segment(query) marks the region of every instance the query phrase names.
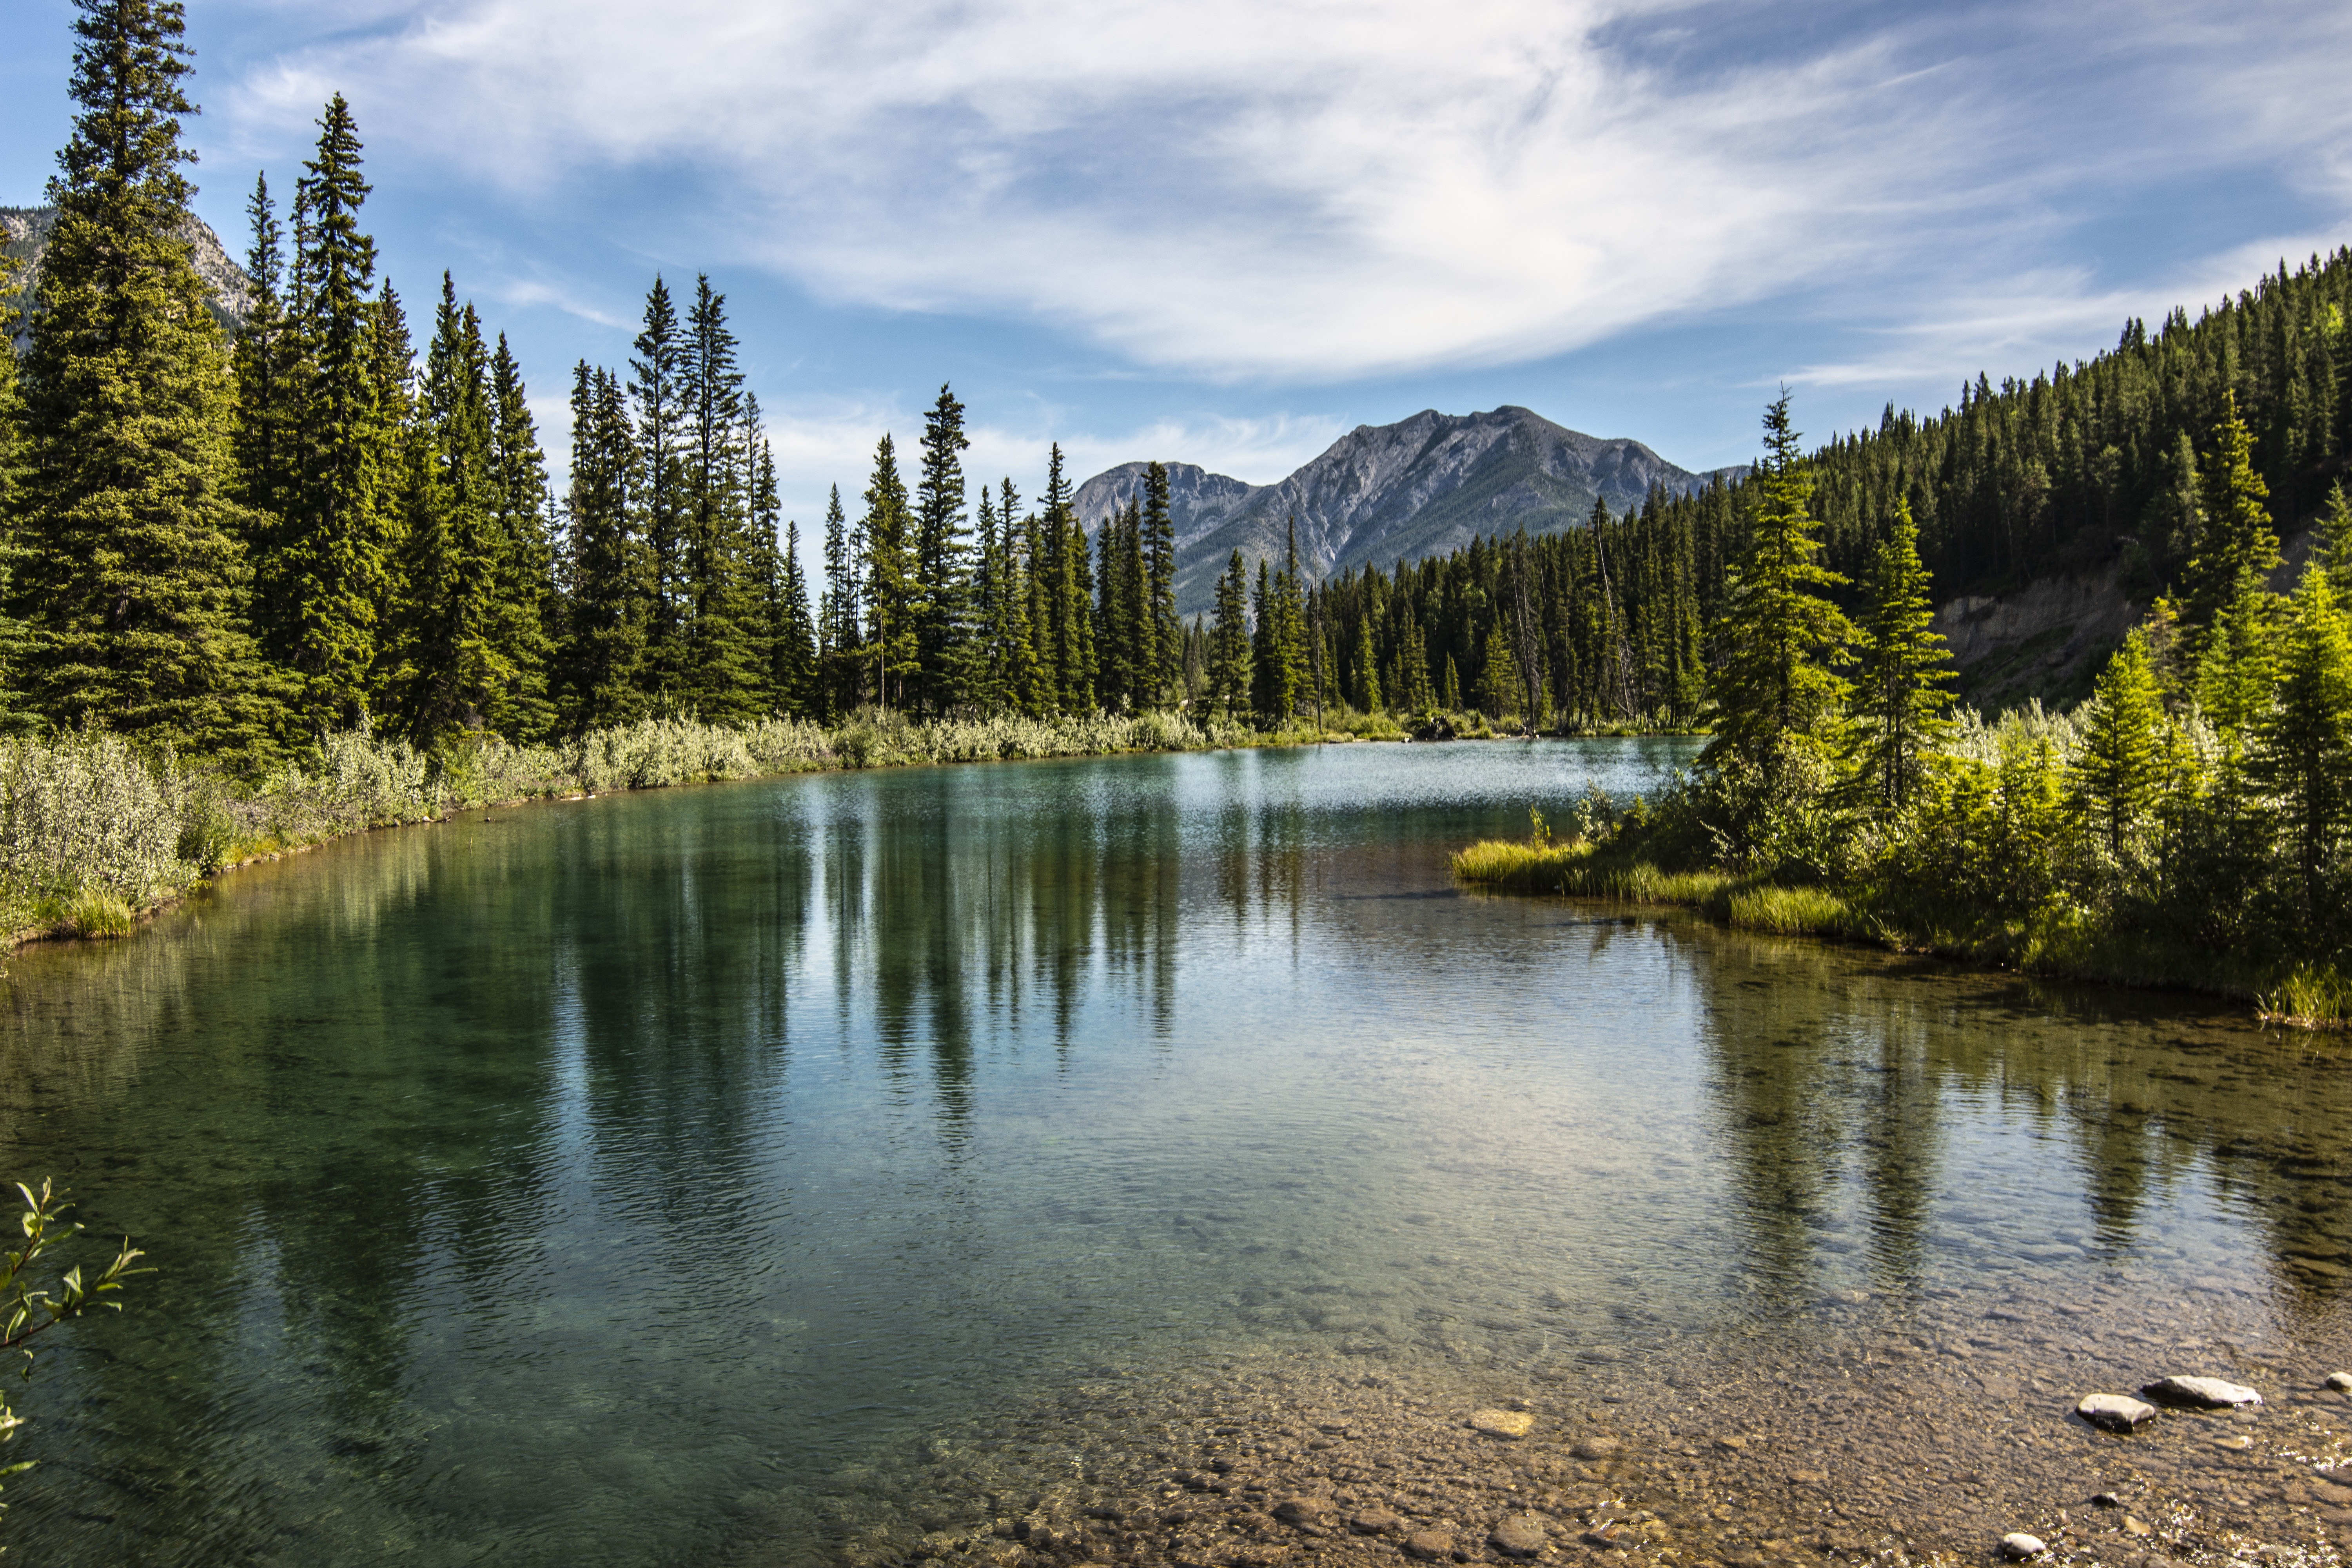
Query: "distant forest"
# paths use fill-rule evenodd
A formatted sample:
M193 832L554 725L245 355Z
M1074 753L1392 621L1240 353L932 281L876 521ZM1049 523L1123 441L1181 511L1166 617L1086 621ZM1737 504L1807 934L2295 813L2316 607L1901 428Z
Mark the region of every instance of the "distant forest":
M1034 717L1179 708L1279 726L1304 713L1475 714L1530 728L1687 727L1706 716L1730 579L1752 529L1751 480L1721 483L1552 537L1479 540L1452 555L1308 583L1290 561L1230 562L1213 617L1179 622L1164 471L1119 515L1078 518L1056 447L1043 496L967 480L963 405L942 386L910 455L886 435L852 503L835 488L808 582L721 291L655 279L625 365L572 367L569 483L552 488L517 358L445 273L420 321L376 264L359 129L338 94L282 212L264 176L250 196L250 307L233 335L210 315L184 237L187 51L176 4L83 0L72 89L80 111L47 195L60 210L38 276L16 297L26 349L0 371L0 722L19 732L91 724L256 768L358 728L436 748L471 734L536 742L667 712L731 725L775 714L832 721L868 705L929 717L1016 710ZM1808 458L1828 565L1858 579L1906 502L1938 595L2009 587L2057 566L2116 561L2136 600L2179 592L2201 544L2200 475L2233 396L2275 514L2292 529L2325 506L2352 437L2352 347L2344 327L2352 255L2339 249L2152 333L2133 321L2115 350L2025 382L1978 383L1933 418L1888 411L1877 429L1832 440Z

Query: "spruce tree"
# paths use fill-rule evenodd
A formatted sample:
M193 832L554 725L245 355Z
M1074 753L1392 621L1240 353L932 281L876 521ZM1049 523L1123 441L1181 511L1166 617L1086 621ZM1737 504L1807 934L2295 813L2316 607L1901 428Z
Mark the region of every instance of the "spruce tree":
M817 717L830 721L848 711L855 704L858 675L856 655L859 641L859 558L848 534L848 527L837 484L831 488L824 526L823 552L825 584L820 595L818 616L818 672Z
M2328 572L2307 569L2298 588L2282 655L2275 704L2263 721L2253 774L2273 801L2291 856L2297 924L2309 935L2319 935L2323 927L2341 931L2346 919L2340 890L2347 828L2352 826L2352 632Z
M689 401L686 340L664 279L658 274L648 294L640 333L635 340L629 389L635 417L635 451L639 468L630 486L637 532L650 553L652 596L646 619L641 676L649 702L656 711L668 711L687 701L687 634L692 591L686 561L692 504L688 478Z
M1875 554L1867 585L1867 608L1859 653L1859 677L1854 689L1848 760L1858 794L1881 814L1900 814L1916 801L1931 756L1951 729L1948 712L1953 699L1944 685L1953 679L1945 641L1934 629L1930 576L1917 552L1917 531L1906 499L1898 500L1893 531Z
M1352 666L1353 681L1349 698L1355 707L1368 715L1382 710L1382 690L1377 668L1376 654L1369 615L1359 615L1356 637L1356 653Z
M755 647L750 557L754 540L746 518L747 485L759 436L756 401L745 398L735 336L726 321L724 299L702 274L689 309L680 376L686 406L685 513L681 587L684 647L677 669L681 701L709 721L734 725L749 721L761 711L762 662Z
M916 532L914 556L917 659L916 689L918 706L936 715L964 700L974 678L971 644L971 591L964 504L967 492L961 455L971 445L964 432L964 407L944 383L924 425L919 475L915 496Z
M248 291L246 317L236 340L233 357L237 384L236 448L241 500L255 514L249 544L255 552L275 552L294 497L301 364L295 323L288 319L283 237L265 175L261 174L247 205L252 235L247 263ZM267 625L268 605L257 603L256 625ZM270 578L266 569L257 573L266 593Z
M1246 570L1241 552L1237 548L1217 583L1210 667L1210 687L1216 708L1228 719L1241 718L1250 703L1254 686L1252 636L1248 618Z
M2086 713L2084 740L2074 766L2075 793L2092 835L2116 864L2126 863L2139 834L2148 826L2159 799L2165 773L2165 721L2144 634L2136 628L2099 676Z
M1819 563L1818 524L1811 510L1813 479L1790 416L1790 396L1785 391L1765 414L1766 454L1748 481L1753 514L1748 549L1730 584L1719 641L1725 651L1715 690L1714 735L1699 759L1703 767L1719 768L1737 760L1755 768L1768 783L1785 777L1792 749L1819 749L1822 731L1848 690L1829 662L1856 633L1827 593L1847 580ZM1627 711L1621 689L1609 705L1622 715Z
M2330 578L2338 605L2352 600L2352 503L2340 481L2332 486L2322 510L2319 525L2320 559ZM2347 351L2347 364L2352 364L2352 351Z
M15 344L21 320L21 280L16 261L0 255L0 733L15 735L38 729L39 719L24 706L25 679L37 648L31 629L15 610L20 600L16 585L27 561L21 514L26 490L23 405Z
M917 603L911 534L913 527L907 493L897 466L893 439L887 432L877 444L873 474L864 496L866 510L860 527L865 543L864 577L866 620L866 642L862 652L876 702L882 707L905 706L908 683L919 670L916 618Z
M1146 471L1141 520L1141 542L1146 560L1148 582L1148 617L1156 644L1156 658L1152 661L1148 700L1156 704L1180 693L1184 644L1183 627L1175 609L1176 546L1170 476L1163 463L1151 461Z
M511 740L537 742L553 733L555 714L549 689L552 650L553 552L549 528L547 475L524 381L503 332L490 359L488 389L492 424L488 474L498 564L492 639L512 675L487 714L490 727Z
M271 605L272 653L300 679L302 721L314 734L366 722L370 685L381 653L381 613L391 592L401 435L381 403L377 338L370 318L376 249L357 221L371 186L360 176L362 145L347 101L337 93L320 115L318 145L299 185L298 331L303 362L296 437L300 467L263 589Z
M14 585L42 635L29 679L35 706L59 725L94 721L159 743L226 752L248 763L267 753L276 716L247 623L249 514L237 504L231 363L183 236L192 188L179 168L194 158L179 142L181 117L196 112L180 86L189 68L182 7L172 0L79 0L71 95L79 109L47 197L59 208L42 266L24 373L27 468L24 574Z
M1034 519L1024 527L1014 524L1020 497L1011 479L1007 476L1000 480L998 512L1003 558L996 643L1003 701L1031 718L1042 717L1051 706L1045 698L1032 615L1039 595L1029 546L1036 535Z
M2199 637L2199 657L2202 658L2225 612L2250 591L2261 585L2265 574L2281 562L2278 545L2266 506L2267 488L2252 459L2253 438L2238 410L2233 390L2226 395L2224 416L2217 425L2200 475L2200 526L2196 553L2185 572L2184 612Z
M487 351L473 306L458 307L451 278L445 272L442 298L425 364L421 413L407 479L408 534L404 554L405 607L394 685L403 724L418 746L439 746L465 731L482 731L512 690L516 671L500 642L499 584L504 570L492 456L494 425Z
M566 502L568 583L559 694L562 724L570 732L634 722L647 711L641 669L653 592L651 554L637 529L640 513L630 494L637 465L626 398L616 377L583 361L576 365L572 397L572 474Z
M782 616L772 639L770 679L776 712L803 719L813 717L815 658L814 636L807 584L800 559L800 544L796 522L787 522L782 565ZM765 489L773 493L772 460L763 449L762 458Z

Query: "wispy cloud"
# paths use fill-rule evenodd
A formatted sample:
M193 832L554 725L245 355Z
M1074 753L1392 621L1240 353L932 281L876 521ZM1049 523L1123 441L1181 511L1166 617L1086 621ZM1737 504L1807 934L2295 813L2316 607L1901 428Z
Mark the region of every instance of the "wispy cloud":
M562 203L624 176L669 192L661 210L614 213L620 242L772 268L823 303L1027 321L1089 342L1126 364L1208 380L1324 382L1549 357L1629 331L1830 287L1843 290L1853 319L1956 340L1998 321L1912 323L1921 299L2007 294L2056 320L2133 292L2116 279L2087 275L2061 241L2099 209L2250 164L2352 212L2352 101L2339 89L2352 49L2352 13L2318 0L2231 6L2095 0L2063 8L2000 2L1925 9L1570 0L926 0L884 8L819 0L747 7L735 0L368 0L336 17L337 32L247 69L222 104L230 117L289 123L339 87L359 100L370 134L519 203ZM1815 374L1878 374L1874 355Z

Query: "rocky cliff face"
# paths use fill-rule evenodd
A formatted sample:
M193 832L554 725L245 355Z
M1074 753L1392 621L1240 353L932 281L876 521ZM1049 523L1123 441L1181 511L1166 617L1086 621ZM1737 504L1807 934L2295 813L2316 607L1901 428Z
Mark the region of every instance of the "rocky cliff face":
M190 213L180 233L192 245L194 266L207 290L213 314L232 333L243 323L251 288L247 276L229 256L217 236L201 220ZM58 212L54 206L37 207L0 207L0 254L24 264L21 276L28 299Z
M1714 476L1681 469L1635 440L1595 438L1558 426L1521 407L1454 416L1428 410L1391 426L1358 427L1285 480L1256 487L1189 465L1169 465L1179 550L1177 604L1187 616L1212 606L1214 580L1236 548L1250 561L1283 558L1290 520L1296 518L1302 568L1313 576L1451 552L1477 535L1549 532L1582 524L1598 496L1620 512L1638 505L1654 486L1680 494L1703 485ZM1147 463L1128 463L1088 479L1076 494L1079 514L1089 529L1140 494Z

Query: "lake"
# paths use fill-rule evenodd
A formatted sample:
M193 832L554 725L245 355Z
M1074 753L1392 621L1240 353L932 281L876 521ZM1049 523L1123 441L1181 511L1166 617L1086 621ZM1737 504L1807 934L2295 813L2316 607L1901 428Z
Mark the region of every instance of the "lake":
M2352 1072L2327 1042L2258 1031L2210 999L2050 986L1864 951L1743 936L1679 914L1463 893L1447 878L1448 850L1563 811L1584 787L1654 792L1692 743L1664 740L1335 747L818 775L499 810L237 870L124 942L25 949L9 961L0 1176L59 1180L97 1237L134 1236L155 1264L120 1317L69 1327L25 1387L3 1540L28 1563L795 1563L912 1558L926 1533L1025 1511L1056 1484L1165 1462L1218 1383L1276 1402L1303 1379L1440 1405L1516 1395L1550 1422L1599 1421L1659 1458L1643 1484L1708 1486L1701 1429L1826 1431L1828 1394L2000 1413L2042 1459L1971 1458L1944 1491L2025 1507L2063 1466L2099 1458L2063 1414L2086 1380L2195 1369L2269 1381L2281 1416L2352 1342ZM1864 1531L1922 1508L1832 1444L1821 1472ZM1558 1483L1617 1486L1604 1463ZM1073 1414L1106 1387L1115 1414Z

